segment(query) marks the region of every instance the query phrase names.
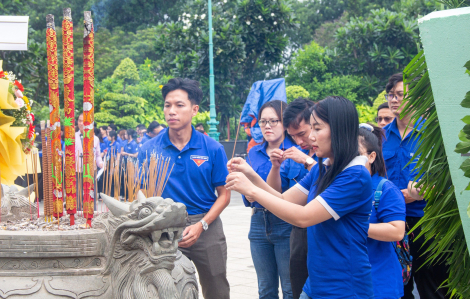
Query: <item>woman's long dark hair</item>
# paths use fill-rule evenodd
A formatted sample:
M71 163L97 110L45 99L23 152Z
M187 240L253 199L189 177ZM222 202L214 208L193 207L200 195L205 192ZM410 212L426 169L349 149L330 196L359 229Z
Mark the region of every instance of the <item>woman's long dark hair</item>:
M357 111L353 103L344 97L334 96L330 96L316 103L311 109L314 119L317 117L324 122L329 124L331 133L331 144L334 160L333 164L326 170L322 167L320 167L319 177L317 181L316 196L322 193L354 158L358 155L358 138L359 124ZM318 165L322 165L323 159L319 158Z
M263 107L259 108L258 117L259 120L264 109L268 108L272 108L281 122L277 125L283 125L282 117L283 111L287 108L287 104L285 102L278 100L274 100L267 102L261 106ZM288 138L291 142L295 143L295 142L292 138L287 132L286 127L284 131L285 138ZM266 142L266 141L263 136L263 143Z
M371 165L371 175L375 175L377 173L382 177L387 177L386 168L383 156L382 149L382 143L385 138L385 134L383 129L368 123L373 129L372 132L365 128L359 128L359 141L361 145L365 148L368 154L372 152L376 152L376 157L375 161Z

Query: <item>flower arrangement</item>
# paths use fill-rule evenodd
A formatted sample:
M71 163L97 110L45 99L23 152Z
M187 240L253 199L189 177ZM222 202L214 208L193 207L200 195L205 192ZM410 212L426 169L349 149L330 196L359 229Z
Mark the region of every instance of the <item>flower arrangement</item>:
M12 126L21 127L26 127L27 129L22 139L21 139L23 151L28 155L33 147L35 138L36 136L34 126L34 115L31 111L31 107L33 104L33 100L28 99L24 94L23 96L24 88L20 81L16 80L16 76L12 72L0 71L0 80L8 80L9 82L8 92L15 98L14 103L12 103L13 108L14 107L18 109L2 109L2 113L15 119L12 124Z

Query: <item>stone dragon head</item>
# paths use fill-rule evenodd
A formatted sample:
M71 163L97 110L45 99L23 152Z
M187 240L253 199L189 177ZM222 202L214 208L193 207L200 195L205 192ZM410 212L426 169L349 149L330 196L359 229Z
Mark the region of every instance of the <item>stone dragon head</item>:
M146 198L140 190L136 200L131 203L121 202L104 194L101 197L111 213L100 214L93 222L93 228L104 228L109 238L109 245L107 261L103 274L110 275L115 287L115 298L148 298L149 291L156 298L197 298L197 283L189 284L189 297L182 297L188 290L185 282L181 287L176 280L175 273L186 272L190 276L194 276L194 269L189 261L178 250L178 240L181 236L185 227L187 214L185 206L170 199L164 199L160 197ZM175 269L175 264L179 262L184 264L179 269ZM191 297L194 292L196 297Z
M11 220L9 221L20 220L23 218L28 218L32 217L37 218L37 208L35 202L31 203L28 199L28 195L34 192L34 183L27 188L23 188L20 192L15 185L9 186L1 184L2 191L1 206L1 210L2 220L4 221Z

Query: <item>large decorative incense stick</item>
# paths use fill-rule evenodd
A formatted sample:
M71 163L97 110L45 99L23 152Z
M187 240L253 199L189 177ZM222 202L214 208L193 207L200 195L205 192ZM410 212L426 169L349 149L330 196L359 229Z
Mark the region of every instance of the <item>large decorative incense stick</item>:
M53 192L52 169L52 159L51 132L50 123L51 122L47 121L47 127L46 131L47 139L47 150L46 148L47 159L48 163L47 164L48 173L47 178L47 191L48 189L46 200L47 207L47 211L46 218L48 222L52 221L53 207Z
M50 14L46 16L47 25L46 36L48 67L49 99L50 117L52 136L47 137L51 137L52 147L52 173L51 175L53 179L53 201L58 203L54 205L53 215L57 218L63 216L62 179L62 166L59 162L59 151L61 150L60 133L59 94L58 65L56 34L54 20L54 16Z
M48 168L47 151L46 134L45 125L45 121L41 121L40 124L41 129L42 147L42 157L43 179L43 202L44 216L46 217L47 213L46 212L46 197L48 192L47 188ZM39 210L39 204L38 206L38 212Z
M70 225L74 225L74 216L76 212L76 204L77 200L76 189L76 172L75 149L75 125L74 121L75 117L74 88L74 65L73 42L73 25L70 7L63 10L64 15L64 19L62 23L63 43L63 66L64 88L64 107L65 117L64 121L65 145L65 165L64 169L65 175L65 184L66 206L67 212L70 216Z
M94 157L94 30L90 11L86 11L84 14L84 21L83 58L83 73L84 83L83 91L84 95L83 104L84 133L83 148L84 159L83 168L83 186L84 190L83 207L84 214L87 219L87 223L91 228L91 219L93 218L94 208L94 180L93 176L95 164Z

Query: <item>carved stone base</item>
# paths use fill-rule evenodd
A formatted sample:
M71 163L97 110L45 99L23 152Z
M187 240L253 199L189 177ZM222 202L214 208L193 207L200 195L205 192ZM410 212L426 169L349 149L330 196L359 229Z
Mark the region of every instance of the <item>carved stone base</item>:
M22 298L47 299L54 298L91 298L114 299L112 278L110 274L103 274L107 259L106 254L109 249L107 238L104 230L94 229L89 230L49 232L0 231L0 298L7 298L11 299ZM170 272L181 299L198 299L198 291L194 265L178 250L174 269ZM149 298L158 298L158 292L149 288Z

